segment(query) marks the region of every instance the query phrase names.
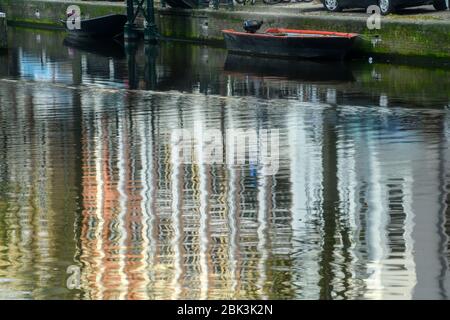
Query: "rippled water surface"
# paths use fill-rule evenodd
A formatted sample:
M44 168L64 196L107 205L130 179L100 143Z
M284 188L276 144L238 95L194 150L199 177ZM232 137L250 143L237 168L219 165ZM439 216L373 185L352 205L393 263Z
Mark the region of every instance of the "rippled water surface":
M450 69L443 67L435 68L355 61L343 63L269 60L228 55L224 49L166 41L158 47L141 45L125 49L118 43L81 43L65 38L63 33L12 29L9 36L12 49L0 56L0 298L29 299L176 299L231 298L309 299L450 298L449 252L450 218L449 202L450 172ZM183 129L197 139L205 130L215 129L223 141L223 159L227 158L227 131L240 129L254 132L256 140L248 139L250 149L260 154L262 132L278 133L279 155L275 174L268 175L260 161L204 163L202 149L194 144L191 162L183 161L173 133ZM67 286L75 277L80 270L80 287L71 291Z

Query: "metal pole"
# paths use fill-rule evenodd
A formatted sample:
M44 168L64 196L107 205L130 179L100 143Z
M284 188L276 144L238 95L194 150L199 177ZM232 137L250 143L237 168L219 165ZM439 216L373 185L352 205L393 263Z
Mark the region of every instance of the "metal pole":
M134 0L128 0L126 1L127 5L127 23L125 24L124 31L124 35L126 39L133 39L137 38L136 26L134 22Z
M133 24L134 10L134 5L133 0L126 0L127 8L127 20L128 18L127 24L129 25Z
M145 79L146 87L147 90L155 90L156 88L157 80L156 65L156 61L158 54L158 47L155 45L150 43L146 43L144 47L144 49L146 60L144 79Z
M144 40L148 42L156 42L158 38L158 33L155 21L154 7L154 3L153 0L148 0L146 1L146 5L147 23L144 32Z
M139 79L137 71L136 56L137 46L138 42L136 41L129 41L125 42L125 50L127 59L128 69L128 77L129 85L128 89L137 89L138 87Z

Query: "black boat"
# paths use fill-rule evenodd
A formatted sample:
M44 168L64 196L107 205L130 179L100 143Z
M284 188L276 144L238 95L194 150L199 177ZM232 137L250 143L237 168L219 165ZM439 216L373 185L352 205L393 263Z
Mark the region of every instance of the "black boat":
M226 44L227 49L232 52L244 54L258 55L289 58L314 58L343 59L353 47L354 42L358 35L354 33L345 33L324 31L306 30L297 30L277 28L271 28L262 33L239 32L234 30L222 30Z
M114 14L88 19L81 19L80 28L76 28L74 23L73 28L69 28L68 24L70 25L72 22L70 17L67 21L61 19L61 22L69 33L73 35L78 36L94 38L112 38L123 34L124 26L127 21L127 16L119 14Z

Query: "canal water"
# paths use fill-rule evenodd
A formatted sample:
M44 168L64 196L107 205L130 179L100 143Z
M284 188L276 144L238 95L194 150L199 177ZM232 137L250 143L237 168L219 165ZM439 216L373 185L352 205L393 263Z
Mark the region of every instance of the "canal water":
M450 298L449 250L450 240L450 68L392 64L366 60L343 62L279 61L228 55L224 49L179 42L163 42L158 46L123 47L120 43L79 43L59 32L10 29L10 52L0 55L0 298L25 299L257 299L371 299ZM228 132L238 132L238 143L249 150L245 161L206 161L205 132L223 142L215 151L223 159L229 159ZM271 170L263 160L264 137L270 137ZM190 136L190 159L180 142Z

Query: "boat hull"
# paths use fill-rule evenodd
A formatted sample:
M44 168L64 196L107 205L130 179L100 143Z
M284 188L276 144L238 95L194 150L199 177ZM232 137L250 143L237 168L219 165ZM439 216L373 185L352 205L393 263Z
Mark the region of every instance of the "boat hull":
M81 28L79 29L69 29L66 21L62 20L61 22L64 26L69 34L76 36L95 38L112 38L123 34L124 26L127 21L127 15L108 15L106 16L84 20L82 20L80 24Z
M235 53L290 58L302 58L343 59L347 55L352 48L357 35L356 34L330 33L326 35L319 33L315 37L312 31L307 31L311 33L306 37L300 36L301 30L276 29L280 32L275 32L255 34L240 32L236 32L232 30L224 30L223 33L227 49ZM289 30L294 36L277 36L276 34L284 33ZM295 36L295 32L299 34L299 36Z

